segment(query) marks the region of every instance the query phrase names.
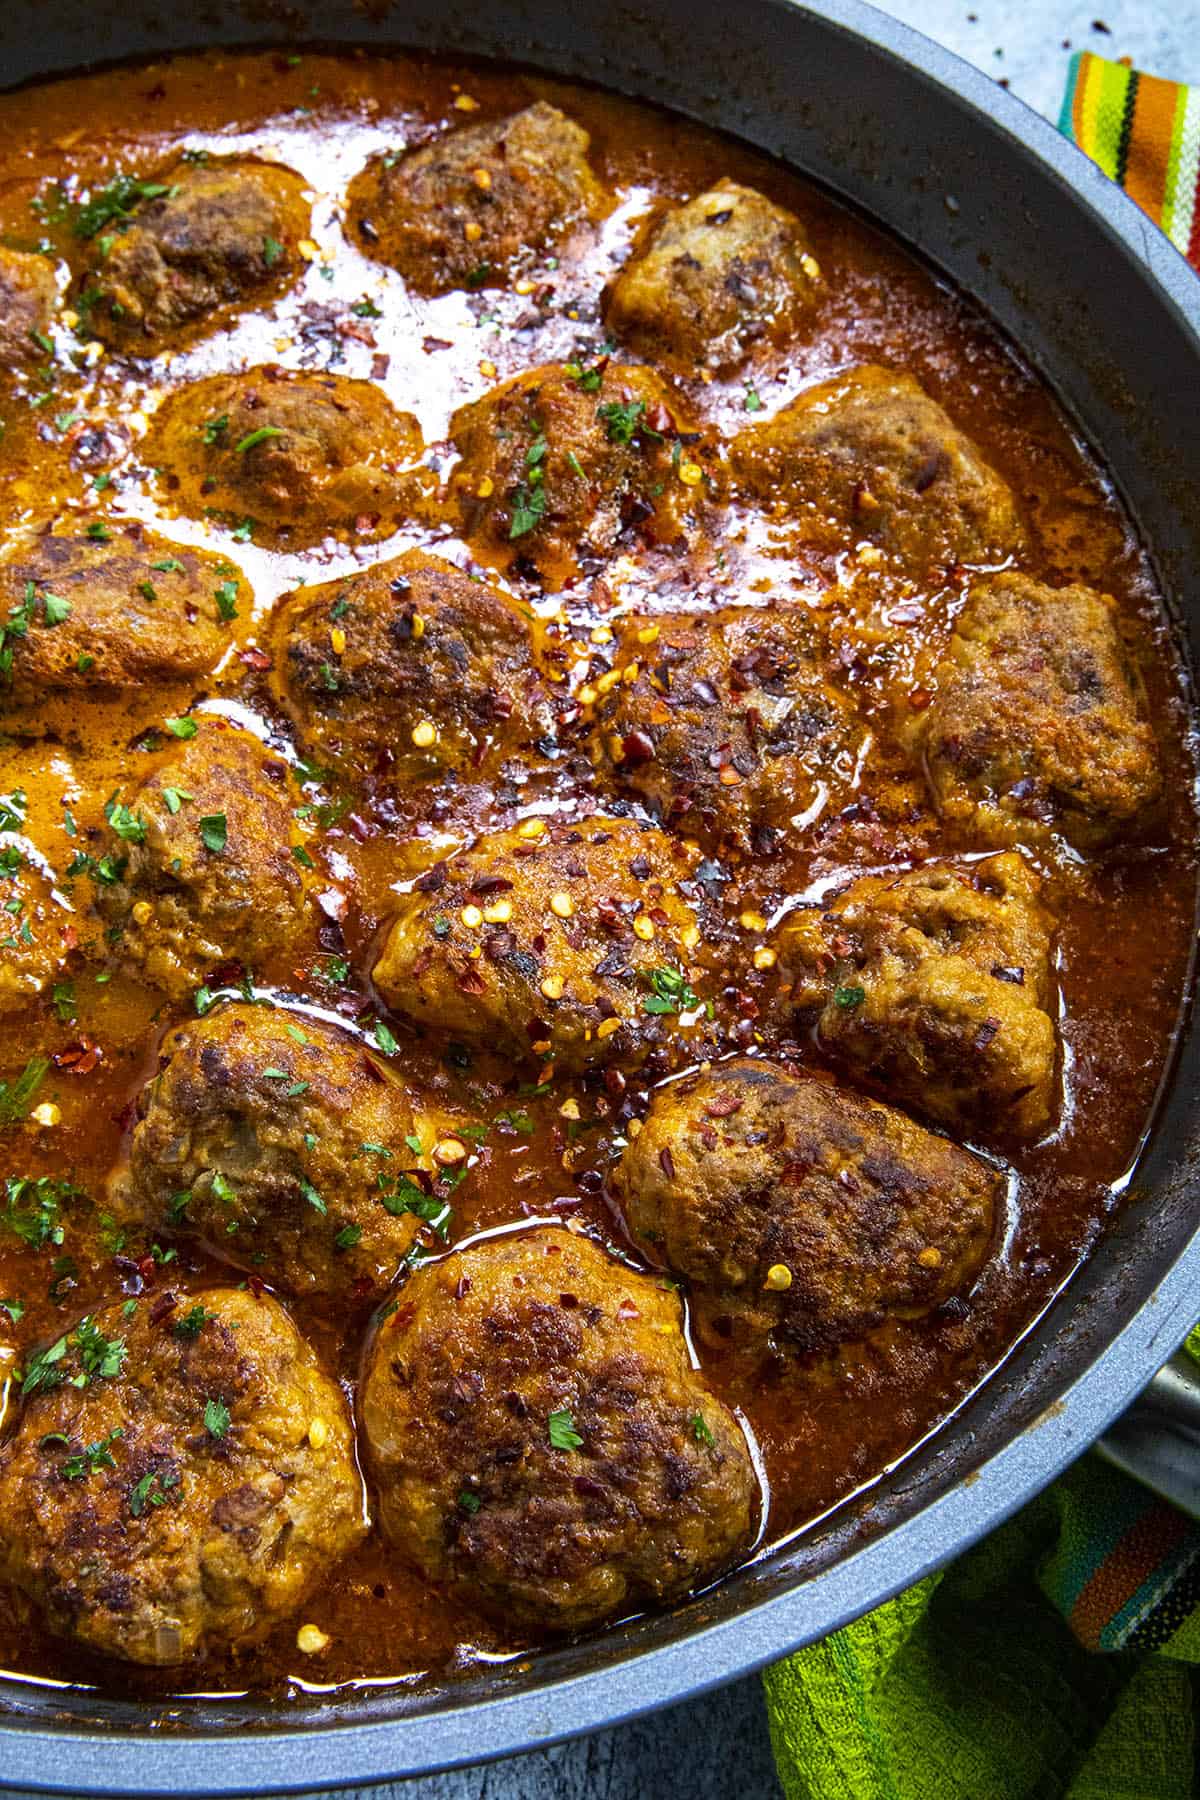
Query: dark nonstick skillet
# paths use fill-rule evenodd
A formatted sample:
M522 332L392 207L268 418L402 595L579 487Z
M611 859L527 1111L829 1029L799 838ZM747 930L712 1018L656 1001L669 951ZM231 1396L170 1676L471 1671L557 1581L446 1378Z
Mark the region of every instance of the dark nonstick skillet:
M873 215L979 300L1048 379L1111 470L1154 558L1186 649L1200 643L1200 283L1142 214L1052 129L980 74L856 0L797 6L778 0L642 0L641 5L564 6L561 0L495 0L469 9L434 0L6 0L0 11L0 83L15 83L100 60L222 43L407 45L516 59L663 103L777 154ZM860 1502L681 1609L432 1691L388 1691L273 1710L241 1702L180 1702L168 1715L84 1694L0 1681L0 1784L86 1794L218 1794L374 1781L512 1752L623 1719L728 1680L844 1623L971 1544L1046 1483L1113 1421L1177 1346L1200 1306L1200 1030L1181 1019L1177 1062L1133 1191L1108 1237L982 1393Z

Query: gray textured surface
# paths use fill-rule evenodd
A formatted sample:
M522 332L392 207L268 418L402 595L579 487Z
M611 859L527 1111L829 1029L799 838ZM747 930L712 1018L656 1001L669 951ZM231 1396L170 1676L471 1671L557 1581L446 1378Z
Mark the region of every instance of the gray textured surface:
M369 1800L649 1800L653 1796L687 1796L689 1800L776 1800L779 1792L773 1769L759 1682L753 1678L662 1714L552 1749L481 1768L380 1788L354 1791ZM886 10L1005 83L1014 94L1052 119L1057 119L1071 51L1088 47L1111 57L1129 56L1137 66L1159 75L1200 82L1200 0L1114 0L902 0L892 0Z

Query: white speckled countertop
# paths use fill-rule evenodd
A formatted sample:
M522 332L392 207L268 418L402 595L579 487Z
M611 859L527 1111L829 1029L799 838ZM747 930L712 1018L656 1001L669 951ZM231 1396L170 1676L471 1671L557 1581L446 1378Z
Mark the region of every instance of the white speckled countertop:
M339 1800L478 1800L646 1800L686 1795L688 1800L779 1800L758 1678L748 1678L716 1694L567 1745L452 1774L336 1796ZM1115 59L1127 55L1137 67L1165 77L1200 82L1200 0L1026 0L893 0L887 11L995 77L1025 102L1057 122L1071 52L1087 47Z

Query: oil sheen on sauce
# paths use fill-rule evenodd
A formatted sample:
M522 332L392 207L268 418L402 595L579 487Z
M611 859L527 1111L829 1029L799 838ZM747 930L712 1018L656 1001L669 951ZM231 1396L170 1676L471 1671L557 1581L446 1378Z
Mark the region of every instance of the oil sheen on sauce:
M1079 861L1046 869L1057 929L1065 1092L1059 1127L1042 1142L1004 1155L1012 1171L1004 1236L961 1317L894 1325L812 1368L779 1368L708 1343L697 1347L706 1378L742 1414L758 1446L769 1499L762 1539L775 1542L869 1483L974 1388L1080 1261L1131 1180L1183 995L1193 912L1193 772L1180 679L1147 562L1098 465L1073 437L1049 394L974 309L891 242L776 165L732 142L641 106L514 72L409 57L202 54L29 88L0 98L0 239L65 261L74 252L63 206L121 173L151 171L182 149L254 153L299 170L316 197L306 276L273 307L245 314L183 351L132 364L60 326L53 349L5 394L0 452L0 520L5 542L35 521L126 516L229 556L255 591L200 707L235 717L295 759L252 651L273 601L301 581L317 583L417 544L466 564L471 554L445 524L406 529L383 542L346 533L304 553L267 549L219 524L163 514L138 447L162 394L203 375L268 361L374 380L422 425L432 468L448 473L450 412L526 366L595 356L604 341L598 295L651 203L732 176L792 208L806 221L825 287L816 330L781 353L764 351L729 380L682 383L693 411L725 435L777 409L802 387L858 360L910 368L1008 478L1036 527L1030 572L1059 583L1079 579L1115 595L1146 679L1166 772L1169 814L1158 837L1095 868ZM21 1357L100 1299L229 1276L184 1244L168 1268L127 1254L104 1215L104 1185L122 1158L132 1103L171 1016L159 997L120 975L100 984L85 970L70 1002L7 1016L0 1031L0 1077L12 1081L35 1056L52 1063L36 1097L61 1115L52 1127L25 1120L0 1135L0 1175L67 1175L88 1199L64 1214L64 1243L35 1253L0 1231L0 1294L21 1300L17 1324L0 1311L0 1382L9 1403ZM593 164L620 200L599 230L571 239L526 282L427 300L359 252L341 227L344 189L368 158L478 117L501 116L543 95L591 131ZM733 512L721 542L700 562L654 553L624 556L551 596L510 573L507 584L536 614L565 682L583 682L605 667L606 619L629 610L751 602L769 587L829 614L841 662L869 717L927 646L944 642L959 596L954 588L904 597L876 588L870 567L790 559L764 522ZM185 1688L266 1695L435 1675L524 1649L410 1573L373 1536L309 1609L332 1643L318 1662L298 1655L294 1622L253 1655L185 1674L113 1670L47 1639L15 1599L0 1593L5 1665L29 1677L86 1682L152 1698ZM563 1080L543 1094L527 1071L445 1056L391 1019L401 1073L479 1126L471 1176L456 1199L454 1239L536 1218L574 1219L630 1253L603 1179L624 1128L604 1089ZM510 789L351 811L304 827L323 901L340 916L354 974L340 993L301 993L286 962L253 970L255 988L363 1031L385 1014L364 973L399 883L488 825L587 805L587 779L565 758L540 765ZM903 829L837 828L873 771L868 756L781 858L733 864L723 903L742 934L727 991L732 1046L757 1047L774 977L752 961L776 920L863 872L958 848L924 812ZM75 710L71 740L0 737L0 793L25 790L28 833L60 871L129 773L130 741L195 696L159 690L140 711L101 701ZM295 1314L352 1399L363 1335L383 1294L371 1292L352 1315L301 1304ZM102 428L99 455L79 456L79 435ZM297 805L336 797L297 786ZM63 903L87 907L82 883Z

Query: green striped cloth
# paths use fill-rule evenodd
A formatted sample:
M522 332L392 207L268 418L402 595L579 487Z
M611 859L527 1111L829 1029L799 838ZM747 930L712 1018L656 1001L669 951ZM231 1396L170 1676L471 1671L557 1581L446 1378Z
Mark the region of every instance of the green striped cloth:
M767 1671L764 1683L777 1764L787 1800L1190 1800L1199 1792L1197 1735L1200 1716L1200 1531L1127 1479L1090 1456L949 1570L928 1578L868 1616ZM1200 1328L1187 1345L1200 1362Z

